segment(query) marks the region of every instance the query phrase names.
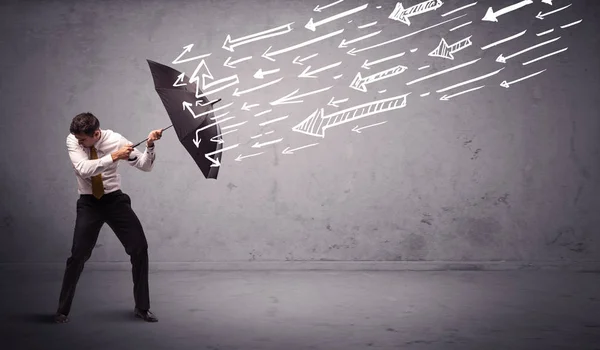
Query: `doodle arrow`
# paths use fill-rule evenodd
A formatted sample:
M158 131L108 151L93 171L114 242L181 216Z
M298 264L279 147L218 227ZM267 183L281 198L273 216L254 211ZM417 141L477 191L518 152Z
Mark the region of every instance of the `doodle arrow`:
M374 74L368 76L363 78L359 71L351 83L349 87L363 92L367 92L366 85L377 81L389 78L396 75L400 74L405 71L407 67L400 65L393 67Z
M310 30L315 31L318 26L322 25L335 20L355 13L363 10L368 7L368 3L361 6L355 8L335 15L324 19L317 22L313 22L313 18L310 18L310 19L304 27Z
M454 59L453 53L460 51L465 48L472 45L471 39L470 41L471 36L466 38L459 41L452 45L448 45L446 41L442 38L440 43L436 49L429 53L429 56L435 56L445 58L452 60Z
M485 15L482 19L484 21L498 22L498 17L502 15L506 14L523 7L534 3L533 2L532 0L524 0L514 4L506 7L499 10L495 12L493 11L492 7L489 7Z
M410 22L409 17L418 15L434 10L436 10L442 6L443 2L439 0L428 0L405 9L404 8L401 2L398 2L395 7L395 8L389 16L389 18L403 23L410 26Z
M295 22L292 22L287 24L274 28L242 37L235 39L231 39L231 35L227 35L226 39L222 47L224 49L233 52L235 47L259 40L288 33L292 30L291 25Z
M309 117L292 128L292 130L298 132L313 136L324 138L324 133L326 129L362 118L376 114L405 107L407 96L412 93L407 93L402 95L396 96L367 103L351 107L328 115L324 115L324 108L319 108L312 113Z
M298 95L294 95L300 90L298 89L297 89L291 93L272 102L269 103L272 105L276 105L294 103L300 103L304 101L302 100L296 100L299 98L325 91L331 88L333 86L330 86L325 88Z

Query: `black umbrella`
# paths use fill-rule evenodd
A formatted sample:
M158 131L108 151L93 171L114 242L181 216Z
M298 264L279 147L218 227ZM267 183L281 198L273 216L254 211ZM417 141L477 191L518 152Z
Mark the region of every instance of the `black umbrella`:
M221 99L210 102L204 95L196 99L196 85L190 83L180 86L173 86L180 76L184 77L179 81L189 82L188 78L180 72L170 67L147 59L153 77L155 88L173 124L161 130L165 130L173 126L181 143L192 157L206 178L216 179L219 171L223 145L220 125L213 120L214 116L212 106ZM147 140L139 142L136 146Z

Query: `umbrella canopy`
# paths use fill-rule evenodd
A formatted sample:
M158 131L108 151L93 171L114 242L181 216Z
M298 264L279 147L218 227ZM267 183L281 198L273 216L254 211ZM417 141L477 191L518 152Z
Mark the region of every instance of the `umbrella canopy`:
M223 143L220 126L213 120L214 116L212 109L214 103L210 103L206 97L196 98L196 86L188 84L181 86L172 86L182 73L170 67L147 59L154 81L155 88L171 120L179 140L194 160L206 178L216 179L220 168ZM189 82L188 78L183 75L183 82Z

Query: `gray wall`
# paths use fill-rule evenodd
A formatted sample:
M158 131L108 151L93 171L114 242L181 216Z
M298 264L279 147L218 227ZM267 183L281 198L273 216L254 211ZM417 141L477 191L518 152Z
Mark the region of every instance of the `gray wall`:
M571 1L555 0L553 7L540 1L501 16L497 22L481 21L489 5L496 10L514 4L515 0L486 1L446 16L440 16L473 1L446 1L440 9L412 17L410 26L388 18L395 5L393 1L370 2L364 11L319 26L314 32L303 27L312 16L316 21L355 8L365 2L346 0L318 13L312 9L334 1L3 1L0 10L2 128L0 182L2 188L0 262L64 262L69 253L75 219L76 183L65 145L71 119L79 112L90 111L99 117L102 128L113 129L135 142L143 140L150 131L171 124L153 85L146 59L156 60L191 75L199 61L171 64L187 45L195 44L189 55L212 53L205 60L217 80L237 73L240 83L210 96L233 104L228 115L237 117L222 125L248 122L224 137L227 145L241 144L224 153L218 180L205 180L170 128L157 143L157 159L153 172L144 173L122 163L123 190L129 194L149 240L151 261L342 260L597 260L600 249L598 234L599 174L599 10L595 0L574 1L572 6L538 20L534 15L568 5ZM321 106L329 114L350 107L410 92L406 106L327 129L324 139L291 130ZM106 224L90 261L128 261L128 256ZM293 22L292 32L236 47L233 53L221 48L227 35L238 38ZM403 73L368 85L367 93L348 88L358 71L364 77L400 64L409 68ZM427 55L444 39L451 45L471 35L472 45L454 54L454 60ZM260 57L270 45L276 51L345 28L340 35L275 56L276 62ZM304 102L272 106L268 103L299 89L300 94L329 86L330 90L304 97ZM395 42L351 55L346 53L351 47L364 48L417 31L463 14L467 15ZM560 39L502 62L495 62L500 53L506 56L560 35ZM309 64L314 70L341 61L342 65L320 72L317 79L297 77ZM407 86L410 81L479 58L475 63ZM503 68L498 74L440 93L435 91ZM231 94L282 77L282 82L238 97ZM351 40L378 30L382 33L339 49L341 39ZM363 69L360 65L405 51L405 55ZM484 46L525 30L525 35L484 50ZM229 56L233 60L253 55L234 69L222 65ZM504 88L499 83L518 79L545 69L543 73ZM568 50L527 65L522 63L563 48ZM280 71L259 80L252 77L258 69ZM486 86L443 101L439 97L482 86ZM280 138L284 140L258 149L251 145ZM258 123L288 115L287 119L261 127ZM349 99L337 108L326 105L332 99ZM286 147L295 148L319 142L290 154L282 154ZM301 66L291 61L318 53ZM236 161L236 157L262 151L261 155ZM249 111L240 110L244 103L261 105ZM584 22L565 28L559 27L580 19ZM378 23L365 29L357 27L374 21ZM270 108L272 112L256 117L256 113ZM402 1L406 8L419 1ZM353 128L374 125L356 133ZM469 20L469 25L450 31ZM553 33L535 35L554 28ZM271 134L250 138L274 130Z

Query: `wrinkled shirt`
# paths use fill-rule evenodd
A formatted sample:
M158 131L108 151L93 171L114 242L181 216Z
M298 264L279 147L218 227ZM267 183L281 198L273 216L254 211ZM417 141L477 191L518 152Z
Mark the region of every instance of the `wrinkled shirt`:
M91 177L102 173L102 180L105 194L121 189L121 178L117 171L120 162L123 161L134 167L146 172L151 172L156 155L154 151L155 145L146 148L142 154L136 147L129 155L130 160L117 160L113 162L111 153L117 151L131 142L120 134L108 129L101 129L101 134L100 138L94 145L97 151L98 159L90 159L91 148L83 147L73 134L69 134L66 139L66 143L69 155L77 181L79 194L92 194L92 186Z

